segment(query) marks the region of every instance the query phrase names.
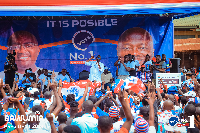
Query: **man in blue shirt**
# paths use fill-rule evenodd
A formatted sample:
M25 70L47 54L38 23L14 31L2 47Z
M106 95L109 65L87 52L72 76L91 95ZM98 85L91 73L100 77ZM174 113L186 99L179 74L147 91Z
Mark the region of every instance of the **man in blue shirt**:
M167 66L166 71L166 73L170 73L170 68L172 68L172 64L170 60L168 59L166 59L166 55L164 54L162 54L162 61L166 61L165 62Z
M27 87L25 87L26 90L29 86L30 87L32 80L33 82L33 77L31 77L31 73L33 73L29 70L27 70L25 71L26 75L22 78L22 84Z
M131 67L129 60L129 56L127 55L124 56L124 61L120 59L122 58L120 56L119 58L114 64L114 66L119 66L118 75L118 79L123 79L124 80L129 77L129 71L133 70L129 67Z
M60 78L62 81L70 82L70 78L69 77L66 73L67 72L66 69L62 69L61 74L57 76L56 81L59 83Z
M73 119L71 125L75 125L79 127L81 129L81 133L98 133L98 127L97 129L98 124L98 120L91 115L91 113L93 109L94 105L92 101L88 100L84 102L83 103L82 107L83 113L84 113L82 117L80 117Z
M152 60L151 62L150 57L147 53L144 63L141 65L145 65L145 72L150 72L151 64L152 66Z
M92 61L90 60L94 58L94 56L93 56L88 60L84 63L86 64L84 65L91 66L90 71L89 80L92 81L96 80L98 82L102 82L101 79L101 75L104 71L104 64L100 62L101 58L101 57L99 54L96 58L96 61Z
M160 55L156 55L156 63L152 65L153 72L153 76L152 83L153 81L155 85L156 83L156 73L165 73L166 68L167 66L165 62L166 61L161 61L161 56Z
M43 69L44 71L44 73L39 76L38 79L40 80L37 82L42 84L43 81L41 80L45 79L44 85L47 86L48 84L48 80L50 80L50 76L48 74L48 70L47 69ZM45 86L45 88L46 88L46 87Z
M131 55L129 58L131 59L129 59L130 61L130 65L131 71L129 71L131 77L132 76L136 76L136 72L138 69L140 65L138 60L135 60L135 55Z

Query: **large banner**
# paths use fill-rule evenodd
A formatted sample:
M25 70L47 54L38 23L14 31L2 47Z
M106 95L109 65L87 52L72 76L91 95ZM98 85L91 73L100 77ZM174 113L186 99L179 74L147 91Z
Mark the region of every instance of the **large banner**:
M0 20L0 78L4 78L4 64L6 60L7 53L12 52L14 49L16 53L16 63L18 67L18 73L23 75L25 69L32 68L32 72L37 72L37 70L44 68L52 71L59 72L64 68L70 73L71 77L75 80L79 78L79 73L84 70L90 71L90 67L85 65L84 62L92 56L101 55L101 62L108 67L114 76L117 68L114 66L114 62L118 59L118 56L124 57L125 55L130 54L135 55L137 60L142 64L147 54L148 54L152 57L158 54L166 54L167 58L173 58L173 24L170 17L133 17L100 18L88 16L83 17L68 17L72 19L54 20L5 20Z

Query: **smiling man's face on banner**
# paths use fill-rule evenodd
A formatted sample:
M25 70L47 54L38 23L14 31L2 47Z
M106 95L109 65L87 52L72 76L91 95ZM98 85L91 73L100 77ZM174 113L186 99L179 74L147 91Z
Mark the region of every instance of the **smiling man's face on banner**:
M8 41L8 53L12 53L12 52L14 49L16 53L15 60L18 67L19 71L22 70L30 68L35 67L35 63L39 54L40 50L38 46L38 43L34 35L26 31L18 31L14 33L10 36L10 37Z
M153 43L152 36L145 30L141 28L135 27L136 28L131 28L123 32L119 38L118 42L117 53L118 56L121 56L122 59L125 55L132 54L130 55L135 55L135 59L139 61L140 64L142 64L145 60L146 55L149 54L151 59L153 55Z

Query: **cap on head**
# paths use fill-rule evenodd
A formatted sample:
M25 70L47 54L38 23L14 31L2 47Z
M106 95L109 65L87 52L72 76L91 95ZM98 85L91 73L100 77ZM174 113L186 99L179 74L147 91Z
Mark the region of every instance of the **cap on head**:
M109 115L111 118L116 117L120 116L119 115L119 108L116 106L111 106L109 109Z
M148 122L141 117L137 118L134 126L137 133L146 132L148 132L149 128L149 126Z
M190 96L194 98L196 97L196 93L193 91L189 91L183 95L186 96Z

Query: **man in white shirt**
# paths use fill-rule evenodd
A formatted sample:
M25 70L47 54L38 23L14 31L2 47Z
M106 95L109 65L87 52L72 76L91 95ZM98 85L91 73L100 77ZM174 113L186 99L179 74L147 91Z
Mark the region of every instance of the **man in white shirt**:
M106 82L104 84L104 88L106 89L108 85L111 89L111 85L113 81L112 73L107 70L110 68L106 67L105 68L105 69L103 73L101 74L101 78L102 82Z
M102 82L105 82L105 84L111 82L112 80L112 73L108 72L108 67L105 67L105 69L103 73L101 74L101 78Z
M80 117L73 119L71 125L75 125L79 127L81 129L81 133L98 133L98 127L97 129L98 121L98 120L91 115L92 109L93 111L93 106L94 106L92 101L88 100L84 102L82 106L82 109L84 113L82 117Z
M90 60L94 58L94 56L93 56L88 60L84 63L86 64L84 65L91 66L90 71L89 80L92 81L96 80L98 82L102 82L101 79L101 75L104 71L104 64L100 62L101 58L101 57L99 54L96 58L96 61L92 61Z

